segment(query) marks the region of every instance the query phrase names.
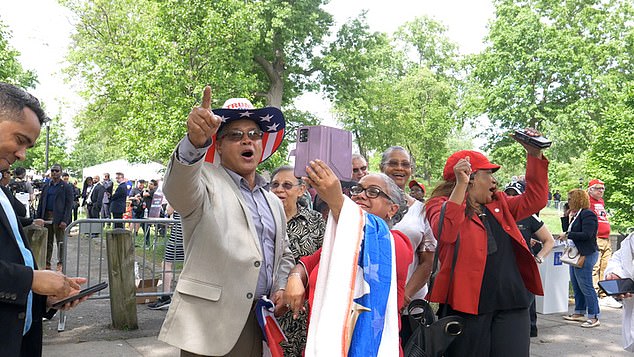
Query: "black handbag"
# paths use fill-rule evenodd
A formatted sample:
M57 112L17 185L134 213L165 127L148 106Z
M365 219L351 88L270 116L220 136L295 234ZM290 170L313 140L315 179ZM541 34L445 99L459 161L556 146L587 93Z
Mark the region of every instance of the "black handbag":
M407 357L442 357L447 349L455 339L458 336L463 332L464 326L464 320L461 316L451 315L447 316L448 305L446 300L442 307L443 311L441 314L442 318L437 319L430 304L426 300L417 299L410 302L407 308L409 321L412 327L413 333L405 345L404 354ZM460 236L458 235L455 245L449 283L449 287L451 287L459 246ZM431 292L437 271L438 265L438 250L436 250L429 285L429 291ZM440 218L440 224L437 237L440 239L446 206L446 202L444 202L441 209Z

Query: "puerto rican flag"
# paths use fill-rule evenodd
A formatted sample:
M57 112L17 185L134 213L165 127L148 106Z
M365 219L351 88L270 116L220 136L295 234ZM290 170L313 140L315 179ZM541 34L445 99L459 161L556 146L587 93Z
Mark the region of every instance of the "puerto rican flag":
M264 296L258 300L256 304L255 311L257 320L262 330L264 338L263 345L263 357L285 357L280 343L287 340L274 315L274 303L265 296Z
M266 160L278 149L281 144L285 134L285 120L280 110L273 107L267 107L259 109L244 110L230 109L214 109L213 113L221 118L223 124L236 120L243 119L250 119L256 122L260 128L264 133L262 140L262 144L263 150L259 162ZM205 161L219 166L220 159L218 154L215 149L216 136L211 137L213 143L208 150L205 157Z

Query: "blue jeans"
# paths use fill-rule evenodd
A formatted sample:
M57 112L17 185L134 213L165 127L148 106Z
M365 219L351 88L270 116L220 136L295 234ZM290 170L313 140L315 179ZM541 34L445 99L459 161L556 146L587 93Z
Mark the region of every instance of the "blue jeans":
M577 268L570 265L570 277L574 293L575 303L575 314L585 315L587 310L588 318L598 318L600 313L597 294L593 287L592 272L594 266L598 259L599 253L598 251L584 257L586 258L582 268Z

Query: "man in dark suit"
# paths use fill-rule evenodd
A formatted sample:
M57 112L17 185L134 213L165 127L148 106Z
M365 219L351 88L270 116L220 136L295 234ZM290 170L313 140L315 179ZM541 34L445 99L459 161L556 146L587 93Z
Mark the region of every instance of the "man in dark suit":
M119 219L123 218L123 213L125 212L126 206L127 191L126 180L123 173L117 171L116 175L116 179L118 183L118 186L114 193L111 197L110 202L110 209L114 219ZM115 223L115 228L123 228L123 223Z
M69 278L60 273L46 270L37 270L30 248L11 202L12 195L4 188L0 188L0 356L39 357L42 353L42 317L50 317L56 310L47 310L47 304L77 293L85 279L81 278ZM0 170L7 170L14 161L26 159L26 150L34 145L39 135L42 123L47 119L37 99L24 91L12 85L0 82ZM65 308L72 307L68 303Z
M51 269L51 261L54 241L56 242L58 255L57 262L57 270L62 272L64 253L63 255L64 231L71 221L71 217L73 202L73 191L72 186L61 179L62 167L58 164L54 164L50 169L50 181L44 185L41 193L37 210L35 217L51 223L46 224L48 231L47 249L46 258L46 269Z
M93 188L90 196L92 204L90 207L89 218L100 218L100 213L102 209L103 202L103 198L106 191L105 188L101 182L99 182L99 176L95 176L96 182L94 182Z

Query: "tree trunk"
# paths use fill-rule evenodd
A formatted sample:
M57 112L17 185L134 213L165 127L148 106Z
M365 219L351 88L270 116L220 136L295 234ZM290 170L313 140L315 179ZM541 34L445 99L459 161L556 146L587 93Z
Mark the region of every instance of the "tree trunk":
M254 59L262 68L270 82L269 90L265 93L260 93L257 95L266 97L266 105L278 108L281 108L284 88L284 72L285 68L284 53L280 50L276 50L275 55L275 59L273 63L270 62L262 56L255 56Z

